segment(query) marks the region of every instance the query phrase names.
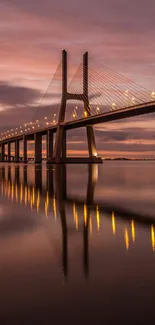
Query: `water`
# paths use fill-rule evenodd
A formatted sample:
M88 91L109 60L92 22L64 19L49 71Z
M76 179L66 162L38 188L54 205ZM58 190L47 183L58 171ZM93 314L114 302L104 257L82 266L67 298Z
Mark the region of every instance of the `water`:
M0 165L0 309L0 324L7 324L56 324L85 324L89 323L110 325L111 324L153 324L155 291L155 189L155 162L132 162L106 161L103 165L97 166L77 165L41 167L37 165L11 164Z

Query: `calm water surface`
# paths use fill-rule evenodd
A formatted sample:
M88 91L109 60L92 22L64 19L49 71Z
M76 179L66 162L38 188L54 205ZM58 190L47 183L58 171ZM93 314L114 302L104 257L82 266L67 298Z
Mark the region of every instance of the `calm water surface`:
M115 162L105 162L99 166L95 165L91 166L84 165L52 166L48 168L44 165L4 164L0 164L0 324L17 324L21 325L42 324L90 324L154 324L155 276L155 162Z

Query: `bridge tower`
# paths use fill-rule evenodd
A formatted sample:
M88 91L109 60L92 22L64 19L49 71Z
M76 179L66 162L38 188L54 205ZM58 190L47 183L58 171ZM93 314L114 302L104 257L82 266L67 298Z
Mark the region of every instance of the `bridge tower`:
M66 157L66 136L65 121L66 105L67 101L72 99L76 100L83 101L84 105L84 110L87 112L87 116L89 116L90 112L88 92L88 51L83 56L83 93L79 94L69 93L67 90L67 53L64 49L62 52L62 95L60 109L57 129L56 133L55 144L52 158L48 160L48 163L102 163L102 159L98 156L95 141L94 130L92 125L86 125L87 134L88 150L89 156L85 158L83 157Z

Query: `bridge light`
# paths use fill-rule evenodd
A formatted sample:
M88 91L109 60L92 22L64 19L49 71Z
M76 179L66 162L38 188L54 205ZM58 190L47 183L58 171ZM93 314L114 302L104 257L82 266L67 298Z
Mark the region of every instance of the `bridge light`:
M32 126L32 130L33 129L36 127Z
M25 128L27 124L24 124Z
M151 94L151 97L155 98L155 93L154 90Z
M47 120L47 117L43 118L46 120Z
M76 105L75 109L77 110L78 108Z
M116 105L115 103L112 103L112 109L115 109Z
M132 103L135 104L135 99L136 98L132 97Z
M46 122L46 125L50 124L48 123L50 122Z
M84 116L87 117L87 115L88 115L86 111L84 111Z
M53 123L56 123L55 119L54 121L53 119Z
M40 121L36 120L37 123Z

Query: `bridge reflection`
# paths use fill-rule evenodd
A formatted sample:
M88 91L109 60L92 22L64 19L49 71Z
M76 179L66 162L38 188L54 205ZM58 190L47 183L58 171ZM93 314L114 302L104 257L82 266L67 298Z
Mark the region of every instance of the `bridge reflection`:
M1 167L0 172L0 194L15 203L24 205L25 207L37 212L41 218L48 220L49 218L60 219L62 234L62 265L64 276L67 277L68 273L68 240L70 233L78 232L83 238L83 267L84 273L87 277L89 273L89 240L94 231L100 233L101 229L101 225L104 220L103 216L111 218L111 227L113 236L117 235L117 220L120 219L127 220L127 223L124 222L123 234L126 250L129 250L130 246L136 242L136 224L140 223L150 228L150 235L152 250L155 251L155 221L153 218L132 213L128 211L125 211L120 208L99 203L94 203L94 194L98 173L98 164L88 165L88 176L86 196L84 200L74 197L68 196L67 189L67 174L66 165L62 164L49 166L46 170L46 184L43 184L43 167L40 165L33 166L34 170L34 179L29 181L27 165L21 166L22 165ZM68 207L72 208L69 214L66 212ZM68 221L72 213L72 223Z

